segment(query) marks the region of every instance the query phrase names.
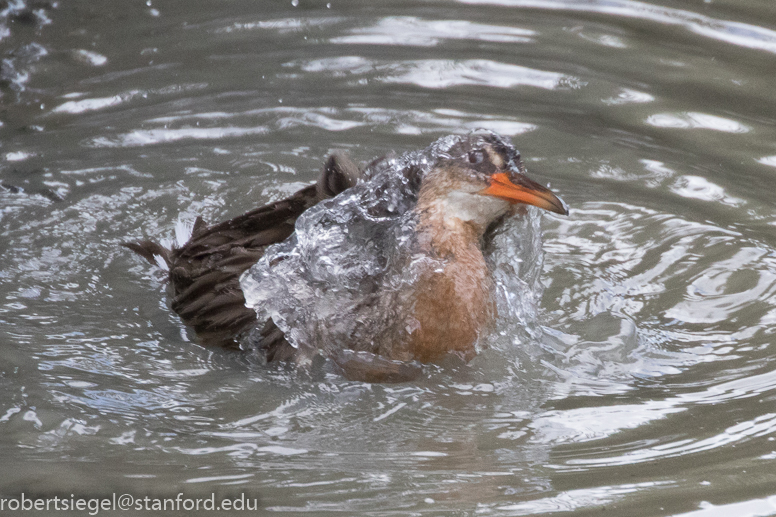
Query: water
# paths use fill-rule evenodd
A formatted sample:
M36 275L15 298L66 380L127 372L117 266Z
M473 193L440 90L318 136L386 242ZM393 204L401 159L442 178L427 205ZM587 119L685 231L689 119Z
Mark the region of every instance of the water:
M156 496L250 494L266 514L339 512L348 515L527 515L561 513L655 516L776 515L776 381L772 337L776 313L776 212L771 198L776 152L773 70L776 51L776 9L770 2L510 1L365 5L355 2L135 2L120 6L84 1L49 3L15 1L1 5L0 134L0 357L1 493ZM350 382L323 370L301 373L285 366L263 367L239 355L199 348L167 307L161 275L117 245L126 238L173 237L176 224L201 214L215 222L288 194L314 180L327 153L343 148L357 161L424 148L440 136L464 133L481 126L512 137L532 177L551 184L571 207L570 217L543 217L544 260L537 330L508 349L519 328L469 363L435 368L417 382L391 386Z
M425 249L418 232L421 181L425 183L440 160L466 160L464 149L483 149L494 144L517 156L508 140L494 133L473 132L468 135L442 137L424 150L379 160L364 170L361 181L342 195L322 202L306 211L296 222L294 235L285 241L269 248L259 261L240 277L246 306L256 309L260 323L271 319L297 350L296 363L306 363L314 355L330 355L344 349L360 350L397 359L411 340L409 336L420 327L417 307L424 302L416 294L429 288L428 279L446 270L452 261L447 256ZM493 328L482 332L480 338L491 347L498 336L509 336L508 349L526 340L523 331L537 331L537 304L542 288L539 278L542 260L540 216L539 211L522 206L523 214L508 219L485 239L485 255L496 280L490 301L496 309ZM506 201L497 201L498 211L493 215L504 215L510 207ZM521 165L519 160L512 160L506 167L518 174ZM434 317L458 323L448 315L434 313ZM487 200L481 197L477 202L481 208ZM472 342L460 343L470 347Z

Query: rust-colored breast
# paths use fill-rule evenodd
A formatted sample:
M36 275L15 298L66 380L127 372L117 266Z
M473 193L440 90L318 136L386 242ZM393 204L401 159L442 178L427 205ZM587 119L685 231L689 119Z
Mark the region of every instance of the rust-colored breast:
M475 344L483 328L492 316L491 287L490 273L477 243L458 239L454 242L437 242L434 246L436 252L441 254L446 264L442 270L429 271L419 279L416 288L413 315L416 322L408 337L406 345L395 350L396 359L406 360L413 359L423 362L438 361L451 351L460 354L467 362L475 356Z

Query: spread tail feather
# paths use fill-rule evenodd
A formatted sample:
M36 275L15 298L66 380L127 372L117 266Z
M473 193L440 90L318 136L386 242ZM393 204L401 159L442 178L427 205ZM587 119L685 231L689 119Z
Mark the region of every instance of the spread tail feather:
M151 264L157 266L161 265L157 258L158 257L162 258L168 269L172 266L171 251L158 243L148 240L144 241L128 242L121 243L121 245L133 251L145 259Z

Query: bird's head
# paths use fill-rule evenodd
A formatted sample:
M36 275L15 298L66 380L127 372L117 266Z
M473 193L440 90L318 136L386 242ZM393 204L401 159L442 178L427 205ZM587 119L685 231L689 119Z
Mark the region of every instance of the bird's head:
M497 135L490 133L473 133L467 138L459 141L447 149L422 180L418 206L435 207L443 212L445 217L454 217L464 221L469 221L483 228L503 215L515 204L532 205L559 214L568 215L568 209L565 203L547 188L527 177L519 152Z

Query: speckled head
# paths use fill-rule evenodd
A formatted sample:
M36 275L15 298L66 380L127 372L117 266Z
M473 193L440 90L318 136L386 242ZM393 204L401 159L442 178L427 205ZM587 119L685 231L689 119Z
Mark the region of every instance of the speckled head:
M423 180L419 205L433 206L435 210L444 212L446 218L454 218L475 223L479 226L485 226L506 212L511 204L524 204L536 206L563 215L568 215L568 209L564 202L548 189L527 177L518 151L504 138L489 132L475 132L451 145L439 158Z
M441 158L466 163L469 168L482 174L490 175L507 169L511 169L523 174L525 173L519 151L513 147L507 139L493 132L483 130L479 130L471 133L454 144L443 154Z

